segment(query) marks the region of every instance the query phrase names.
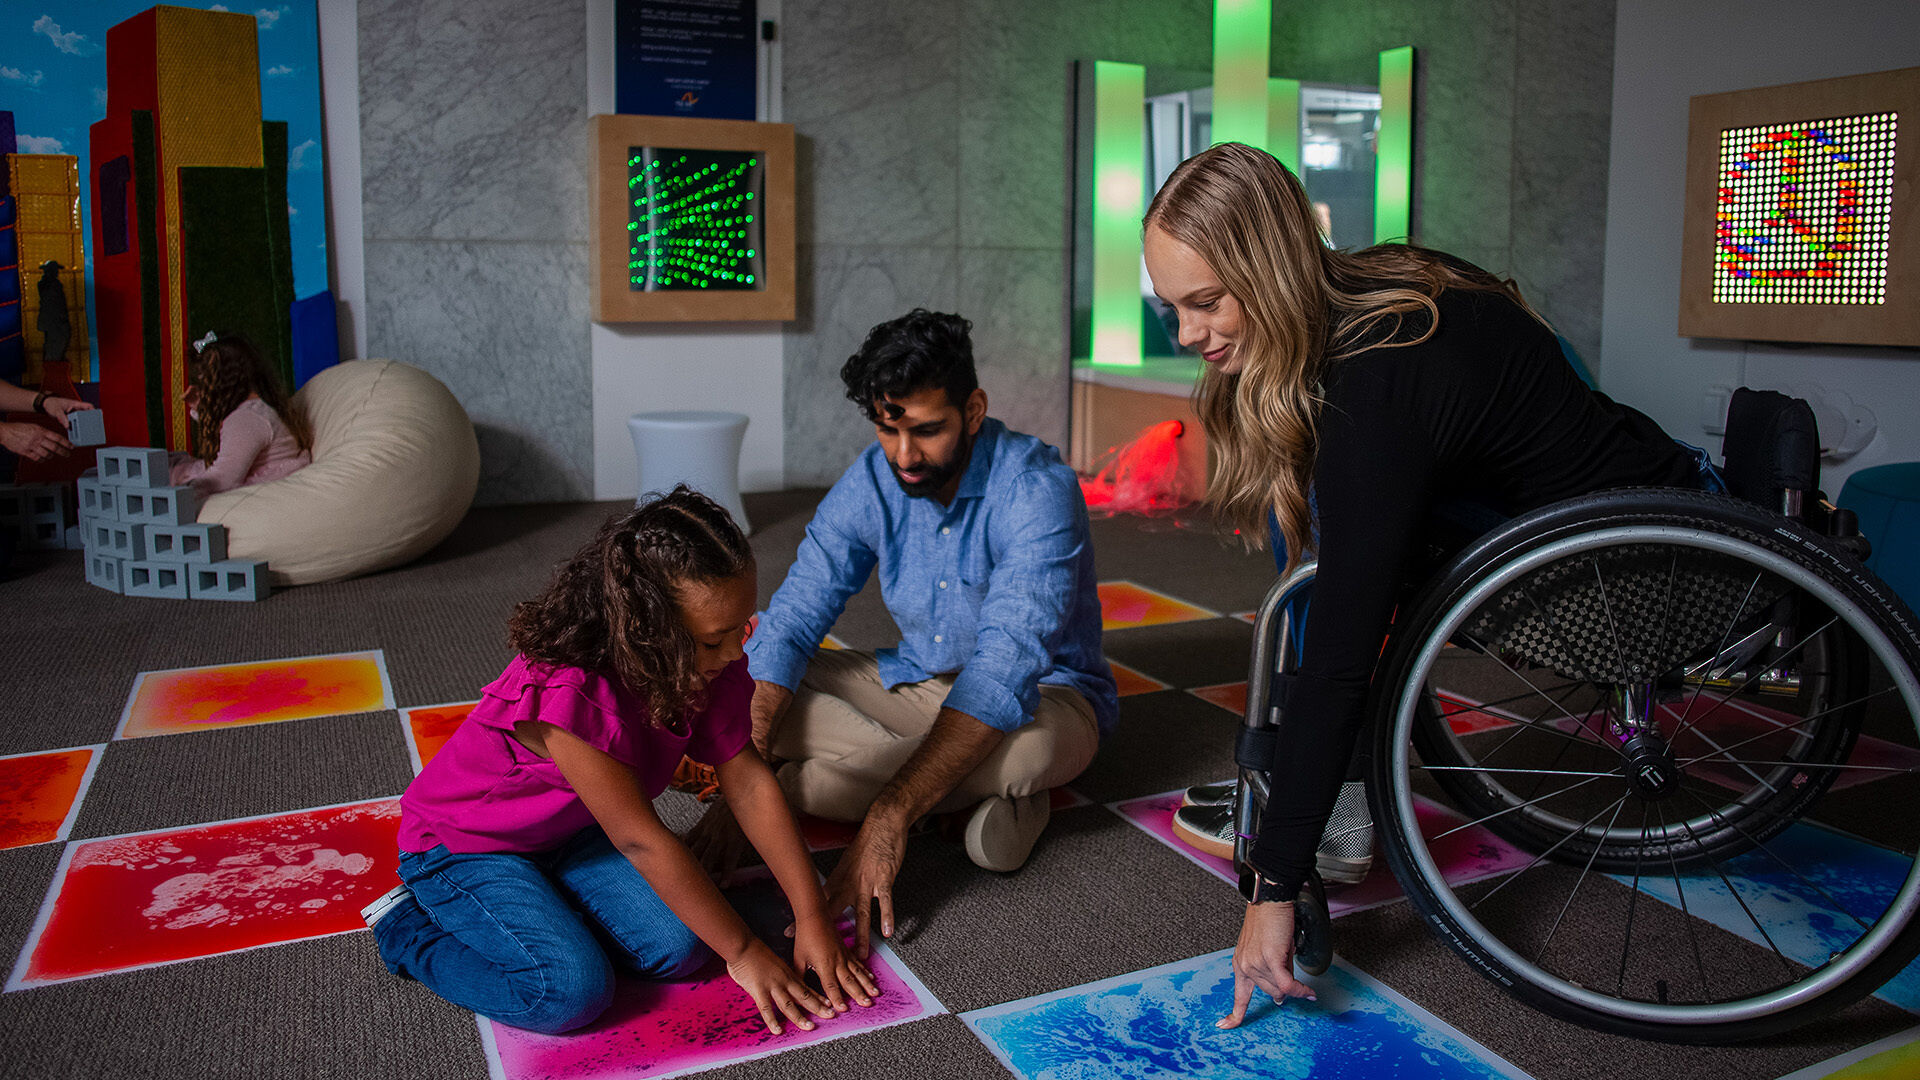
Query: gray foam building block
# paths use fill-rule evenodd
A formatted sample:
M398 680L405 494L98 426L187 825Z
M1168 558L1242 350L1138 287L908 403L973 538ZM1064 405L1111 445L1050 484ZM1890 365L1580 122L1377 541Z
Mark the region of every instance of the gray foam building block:
M147 526L114 521L95 521L92 527L90 552L122 559L135 560L144 559L146 554L144 535Z
M114 447L98 450L96 456L99 479L105 483L122 486L145 487L164 486L169 476L168 456L166 450L149 448Z
M201 564L221 562L226 559L226 531L223 525L211 523L203 524L150 525L145 528L146 558L150 561L160 561Z
M102 482L96 477L83 476L77 481L76 490L78 495L80 515L107 520L119 520L119 499L120 487Z
M32 484L28 485L0 485L0 528L15 533L21 546L30 549L62 549L65 545L66 492L63 484Z
M182 599L189 599L188 571L193 568L176 563L153 562L145 560L128 560L123 567L123 594L129 596Z
M97 409L91 410L76 410L66 414L66 427L69 440L75 447L102 446L106 440L103 413Z
M266 562L259 560L227 560L203 565L190 565L180 567L189 574L189 589L192 600L208 600L255 601L265 599L270 593Z
M119 519L124 522L148 525L182 525L194 523L201 503L198 491L190 486L138 488L128 485L119 490Z
M85 579L88 583L115 593L122 593L122 581L124 561L111 556L89 552L84 559Z
M65 530L64 545L67 550L84 550L84 539L86 532L85 522L69 527Z

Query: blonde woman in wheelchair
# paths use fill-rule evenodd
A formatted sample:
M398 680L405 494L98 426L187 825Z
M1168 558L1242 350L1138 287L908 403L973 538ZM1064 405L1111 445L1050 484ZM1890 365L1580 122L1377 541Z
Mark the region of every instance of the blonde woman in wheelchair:
M1145 217L1145 259L1156 292L1178 317L1179 343L1206 361L1194 399L1213 451L1208 497L1220 524L1251 543L1272 535L1283 573L1316 556L1318 565L1298 666L1274 690L1287 721L1270 772L1270 794L1247 858L1247 910L1234 957L1235 1001L1220 1027L1239 1026L1256 987L1279 999L1312 994L1294 975L1294 900L1310 879L1336 800L1361 806L1357 771L1349 767L1363 723L1369 684L1403 584L1418 568L1436 507L1485 507L1491 522L1573 496L1629 486L1701 488L1711 466L1668 437L1652 420L1587 387L1565 359L1555 335L1509 282L1454 256L1402 243L1350 251L1330 249L1299 180L1268 153L1229 142L1182 163L1156 195ZM1348 852L1344 870L1364 872L1365 853Z

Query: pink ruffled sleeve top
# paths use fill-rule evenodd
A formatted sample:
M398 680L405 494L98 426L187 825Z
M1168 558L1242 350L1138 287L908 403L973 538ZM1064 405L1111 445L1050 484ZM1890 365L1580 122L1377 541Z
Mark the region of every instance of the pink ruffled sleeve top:
M256 397L247 399L234 409L221 424L219 451L211 464L189 456L172 466L170 482L175 485L191 484L205 496L247 485L280 479L311 463L311 454L300 446L274 409Z
M517 655L502 675L484 689L482 699L401 797L400 849L420 853L444 843L452 853L531 852L555 848L595 820L555 763L526 748L511 732L523 720L546 722L564 730L629 767L649 800L664 791L683 755L710 766L725 762L745 748L751 735L750 705L754 686L742 657L711 681L706 708L672 725L651 725L645 704L615 680L584 669L541 664Z

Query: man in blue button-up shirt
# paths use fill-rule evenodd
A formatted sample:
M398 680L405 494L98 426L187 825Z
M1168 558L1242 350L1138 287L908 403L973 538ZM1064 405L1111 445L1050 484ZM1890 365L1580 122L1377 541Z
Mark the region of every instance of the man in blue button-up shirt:
M1023 864L1049 815L1049 791L1081 773L1118 716L1115 686L1100 646L1101 620L1087 514L1076 477L1053 448L987 417L987 396L977 385L966 319L919 310L875 328L841 373L850 397L875 425L877 438L825 496L807 530L793 566L746 647L754 679L755 745L779 762L781 783L799 810L861 826L827 883L830 908L855 907L857 944L866 951L872 902L879 904L881 934L893 932L891 893L911 825L927 813L968 810L965 849L983 867L1008 872ZM898 646L871 654L818 648L848 600L877 569L884 602L904 636ZM724 809L698 829L693 844L711 860Z

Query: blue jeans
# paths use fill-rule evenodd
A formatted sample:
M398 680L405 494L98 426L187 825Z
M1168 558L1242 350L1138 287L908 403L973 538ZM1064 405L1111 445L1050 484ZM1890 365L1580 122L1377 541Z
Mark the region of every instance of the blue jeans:
M707 947L678 919L598 827L590 827L551 853L454 854L441 845L422 853L400 852L398 871L414 895L379 920L373 931L382 959L393 973L413 978L449 1002L511 1026L552 1034L593 1022L613 1000L615 961L644 977L670 979L692 974L712 957Z

